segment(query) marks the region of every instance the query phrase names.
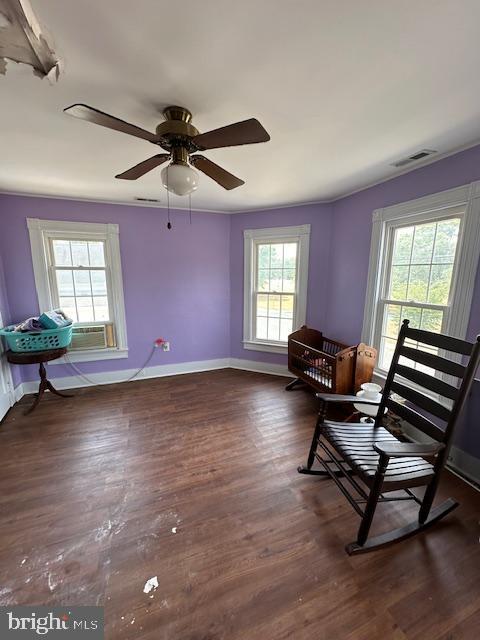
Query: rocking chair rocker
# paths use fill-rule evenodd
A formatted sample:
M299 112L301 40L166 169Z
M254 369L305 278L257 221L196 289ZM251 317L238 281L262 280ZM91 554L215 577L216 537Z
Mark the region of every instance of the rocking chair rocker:
M409 328L409 321L404 319L387 377L374 424L333 422L325 419L328 403L349 402L373 404L371 400L360 400L356 396L324 394L316 394L322 403L316 425L306 467L299 467L297 472L313 475L329 476L338 486L353 507L362 518L356 541L347 545L346 550L349 555L376 550L411 536L429 527L457 507L458 503L451 498L431 510L442 470L446 463L455 426L471 387L480 358L480 336L472 343L440 334ZM419 504L418 521L370 539L368 537L377 504L397 500L412 500ZM391 411L434 441L427 444L401 442L380 424L386 407ZM411 489L426 486L422 500ZM390 497L383 494L404 491L400 497ZM324 467L320 470L312 469L315 459ZM462 356L462 365L459 357L449 359L447 352ZM415 343L425 345L428 350L415 349ZM392 393L403 398L405 402L392 398ZM451 385L452 378L458 379L458 386ZM444 423L437 425L428 415ZM399 363L400 358L408 360L403 364ZM414 346L406 346L406 339Z

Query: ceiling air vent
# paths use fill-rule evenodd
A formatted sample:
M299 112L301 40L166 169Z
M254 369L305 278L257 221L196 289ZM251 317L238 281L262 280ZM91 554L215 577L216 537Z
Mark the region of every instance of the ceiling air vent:
M149 202L154 203L158 203L161 201L158 199L150 198L138 197L133 198L137 201L142 202Z
M425 158L438 152L435 150L427 149L423 149L411 155L396 162L395 162L390 166L398 167L402 167Z

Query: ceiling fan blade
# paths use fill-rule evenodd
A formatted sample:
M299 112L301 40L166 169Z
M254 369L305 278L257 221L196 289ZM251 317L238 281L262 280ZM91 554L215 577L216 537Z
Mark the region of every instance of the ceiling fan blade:
M162 164L171 158L169 154L159 154L143 161L120 174L116 175L114 178L128 180L135 180Z
M257 119L252 118L247 120L229 125L195 136L192 140L198 148L202 150L264 142L270 141L270 136Z
M190 162L198 169L207 175L227 190L231 190L246 183L227 171L215 163L205 157L200 155L190 156Z
M144 139L151 142L157 142L157 137L155 134L110 115L106 113L84 104L75 104L63 109L67 114L86 121Z

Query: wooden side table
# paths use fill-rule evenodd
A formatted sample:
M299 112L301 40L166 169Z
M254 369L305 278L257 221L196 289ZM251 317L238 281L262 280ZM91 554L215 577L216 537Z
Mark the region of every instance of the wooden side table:
M42 351L20 352L7 351L6 356L9 363L22 365L39 364L39 370L40 380L39 389L34 402L30 408L24 413L26 415L32 412L38 405L43 394L47 389L51 392L62 397L73 397L69 394L62 393L55 389L51 382L48 380L44 363L50 361L60 358L67 352L67 348L58 348Z

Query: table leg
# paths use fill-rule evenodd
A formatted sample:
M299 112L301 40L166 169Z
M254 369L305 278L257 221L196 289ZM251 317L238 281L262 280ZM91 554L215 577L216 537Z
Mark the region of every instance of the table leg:
M43 363L40 363L39 369L40 381L38 392L34 401L30 408L26 411L24 415L27 415L34 411L38 405L42 396L44 392L48 387L48 382L46 376L46 372Z
M35 399L32 405L24 414L27 415L34 411L38 405L43 394L47 389L51 392L62 397L74 397L69 394L65 394L58 391L54 388L52 384L47 378L45 366L42 361L39 366L39 370L40 380L39 389Z
M56 390L50 381L46 380L46 384L49 391L59 396L64 397L73 397L73 394L67 394Z

